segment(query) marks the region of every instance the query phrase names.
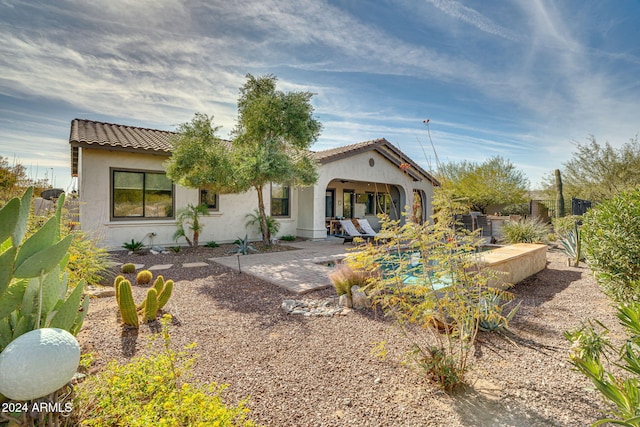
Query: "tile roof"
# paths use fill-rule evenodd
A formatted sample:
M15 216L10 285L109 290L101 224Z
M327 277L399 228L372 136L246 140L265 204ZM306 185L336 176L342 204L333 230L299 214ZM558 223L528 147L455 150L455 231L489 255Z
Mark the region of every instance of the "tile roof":
M364 151L367 151L385 143L390 144L386 139L382 138L373 140L361 142L320 151L314 153L315 158L322 163L326 163L335 159L344 157Z
M69 141L72 148L72 173L77 174L77 147L90 147L119 149L129 151L144 151L169 155L172 147L170 141L176 134L175 132L130 126L82 119L74 119L71 123L71 129ZM436 185L440 184L426 171L395 146L385 139L380 138L325 150L312 153L314 158L323 164L364 152L372 150L376 151L398 166L407 163L415 170L408 172L416 179L425 178Z
M177 134L174 132L130 126L80 119L74 119L71 123L71 129L69 141L73 146L92 146L111 147L132 150L140 150L170 153L171 148L170 139Z

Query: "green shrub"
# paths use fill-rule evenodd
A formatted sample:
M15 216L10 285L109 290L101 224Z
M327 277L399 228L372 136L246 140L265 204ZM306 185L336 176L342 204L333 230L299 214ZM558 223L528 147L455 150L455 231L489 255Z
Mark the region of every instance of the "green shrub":
M213 241L208 241L205 246L211 248L215 248L219 247L219 244L217 242Z
M226 386L217 384L203 385L189 382L190 372L196 360L192 352L195 344L186 347L183 351L177 352L172 349L168 327L170 316L165 316L162 321L162 330L161 335L164 342L163 350L147 357L134 358L129 363L122 365L114 361L110 362L102 372L95 376L90 376L83 382L77 385L74 406L73 422L79 425L100 427L119 426L143 427L150 426L242 426L249 427L257 425L252 421L247 419L246 399L235 406L228 406L223 403L221 395Z
M126 274L130 274L135 272L136 268L134 264L132 263L126 263L121 266L121 273Z
M295 241L297 237L293 235L284 235L279 238L279 239L283 241Z
M640 190L620 194L599 204L584 215L581 232L584 243L584 255L600 286L607 295L617 301L640 300Z
M514 221L507 221L503 226L502 231L503 233L502 240L507 243L534 243L545 242L551 230L550 226L537 219L530 218Z
M110 260L110 256L106 249L97 246L96 241L90 238L84 233L80 231L72 231L73 238L69 250L70 257L67 266L67 270L69 273L69 281L73 286L84 279L87 285L95 285L103 282L104 274L108 268Z
M338 296L345 294L351 297L351 287L356 286L365 287L367 283L367 275L365 272L353 269L346 264L340 264L329 274L329 278L335 289Z

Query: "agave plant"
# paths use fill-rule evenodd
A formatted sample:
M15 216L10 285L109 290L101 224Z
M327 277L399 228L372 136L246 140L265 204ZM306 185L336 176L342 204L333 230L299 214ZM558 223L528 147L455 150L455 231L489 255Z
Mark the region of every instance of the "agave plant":
M506 316L502 315L502 312L506 305L506 303L502 303L503 297L497 292L486 296L479 302L480 306L478 322L478 328L483 331L488 332L497 332L503 330L508 330L508 324L520 308L521 301L515 306L514 306Z
M575 222L573 230L569 230L565 235L561 236L560 241L562 245L561 251L568 256L568 264L578 268L580 262L584 259L582 252L582 245L580 231L579 226Z
M243 255L247 255L249 251L255 252L259 251L249 243L248 239L248 235L245 235L245 238L243 239L238 238L235 243L237 248L236 249L229 252L230 253L235 253L239 255L241 254Z

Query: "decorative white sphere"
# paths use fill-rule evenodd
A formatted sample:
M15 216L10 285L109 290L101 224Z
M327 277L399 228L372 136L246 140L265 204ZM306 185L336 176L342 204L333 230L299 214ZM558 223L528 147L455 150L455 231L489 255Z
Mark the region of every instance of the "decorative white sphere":
M18 401L24 401L43 397L59 389L71 380L77 369L80 358L80 346L75 337L67 331L57 328L43 328L34 330L20 336L9 344L0 354L0 393L9 398Z

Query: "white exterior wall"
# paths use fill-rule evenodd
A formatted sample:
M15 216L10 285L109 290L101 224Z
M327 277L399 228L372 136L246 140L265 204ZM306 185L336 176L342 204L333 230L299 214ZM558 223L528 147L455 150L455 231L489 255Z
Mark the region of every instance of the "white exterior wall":
M165 172L162 164L167 158L166 156L81 148L79 164L79 184L81 229L100 238L101 245L110 249L121 249L122 244L131 240L142 241L146 245L177 245L172 237L176 230L175 219L160 219L110 220L110 193L111 189L110 168ZM262 240L258 227L246 228L246 214L251 213L258 207L256 190L251 190L246 193L238 194L223 194L219 196L219 210L202 217L201 223L205 225L199 239L201 245L213 240L219 243L231 242L248 234L250 240ZM277 218L281 225L278 235L297 235L298 199L298 192L293 188L290 194L290 218ZM195 189L188 189L175 185L174 190L174 212L190 203L195 204L199 203L199 191ZM270 208L270 186L264 189L265 206L268 214ZM186 240L180 239L177 244L186 245ZM155 237L151 238L149 233L156 233Z
M401 189L398 202L398 206L401 212L405 211L406 206L413 206L413 189L424 191L426 207L425 207L427 218L433 213L433 184L427 180L414 182L410 176L401 171L398 167L376 151L371 150L333 161L322 165L319 171L319 178L311 193L306 188L300 192L305 192L305 210L313 210L313 223L299 228L298 235L305 238L320 239L326 237L325 218L325 193L327 188L336 188L335 200L342 200L342 189L353 189L357 192L372 191L384 192L389 192L389 188L385 184L396 186ZM328 184L333 180L357 181L358 182L336 183ZM336 206L336 216L342 216L341 206ZM366 217L372 219L373 224L377 224L377 218L370 216ZM374 159L374 165L370 166L370 159ZM311 197L314 199L311 205L308 201Z

